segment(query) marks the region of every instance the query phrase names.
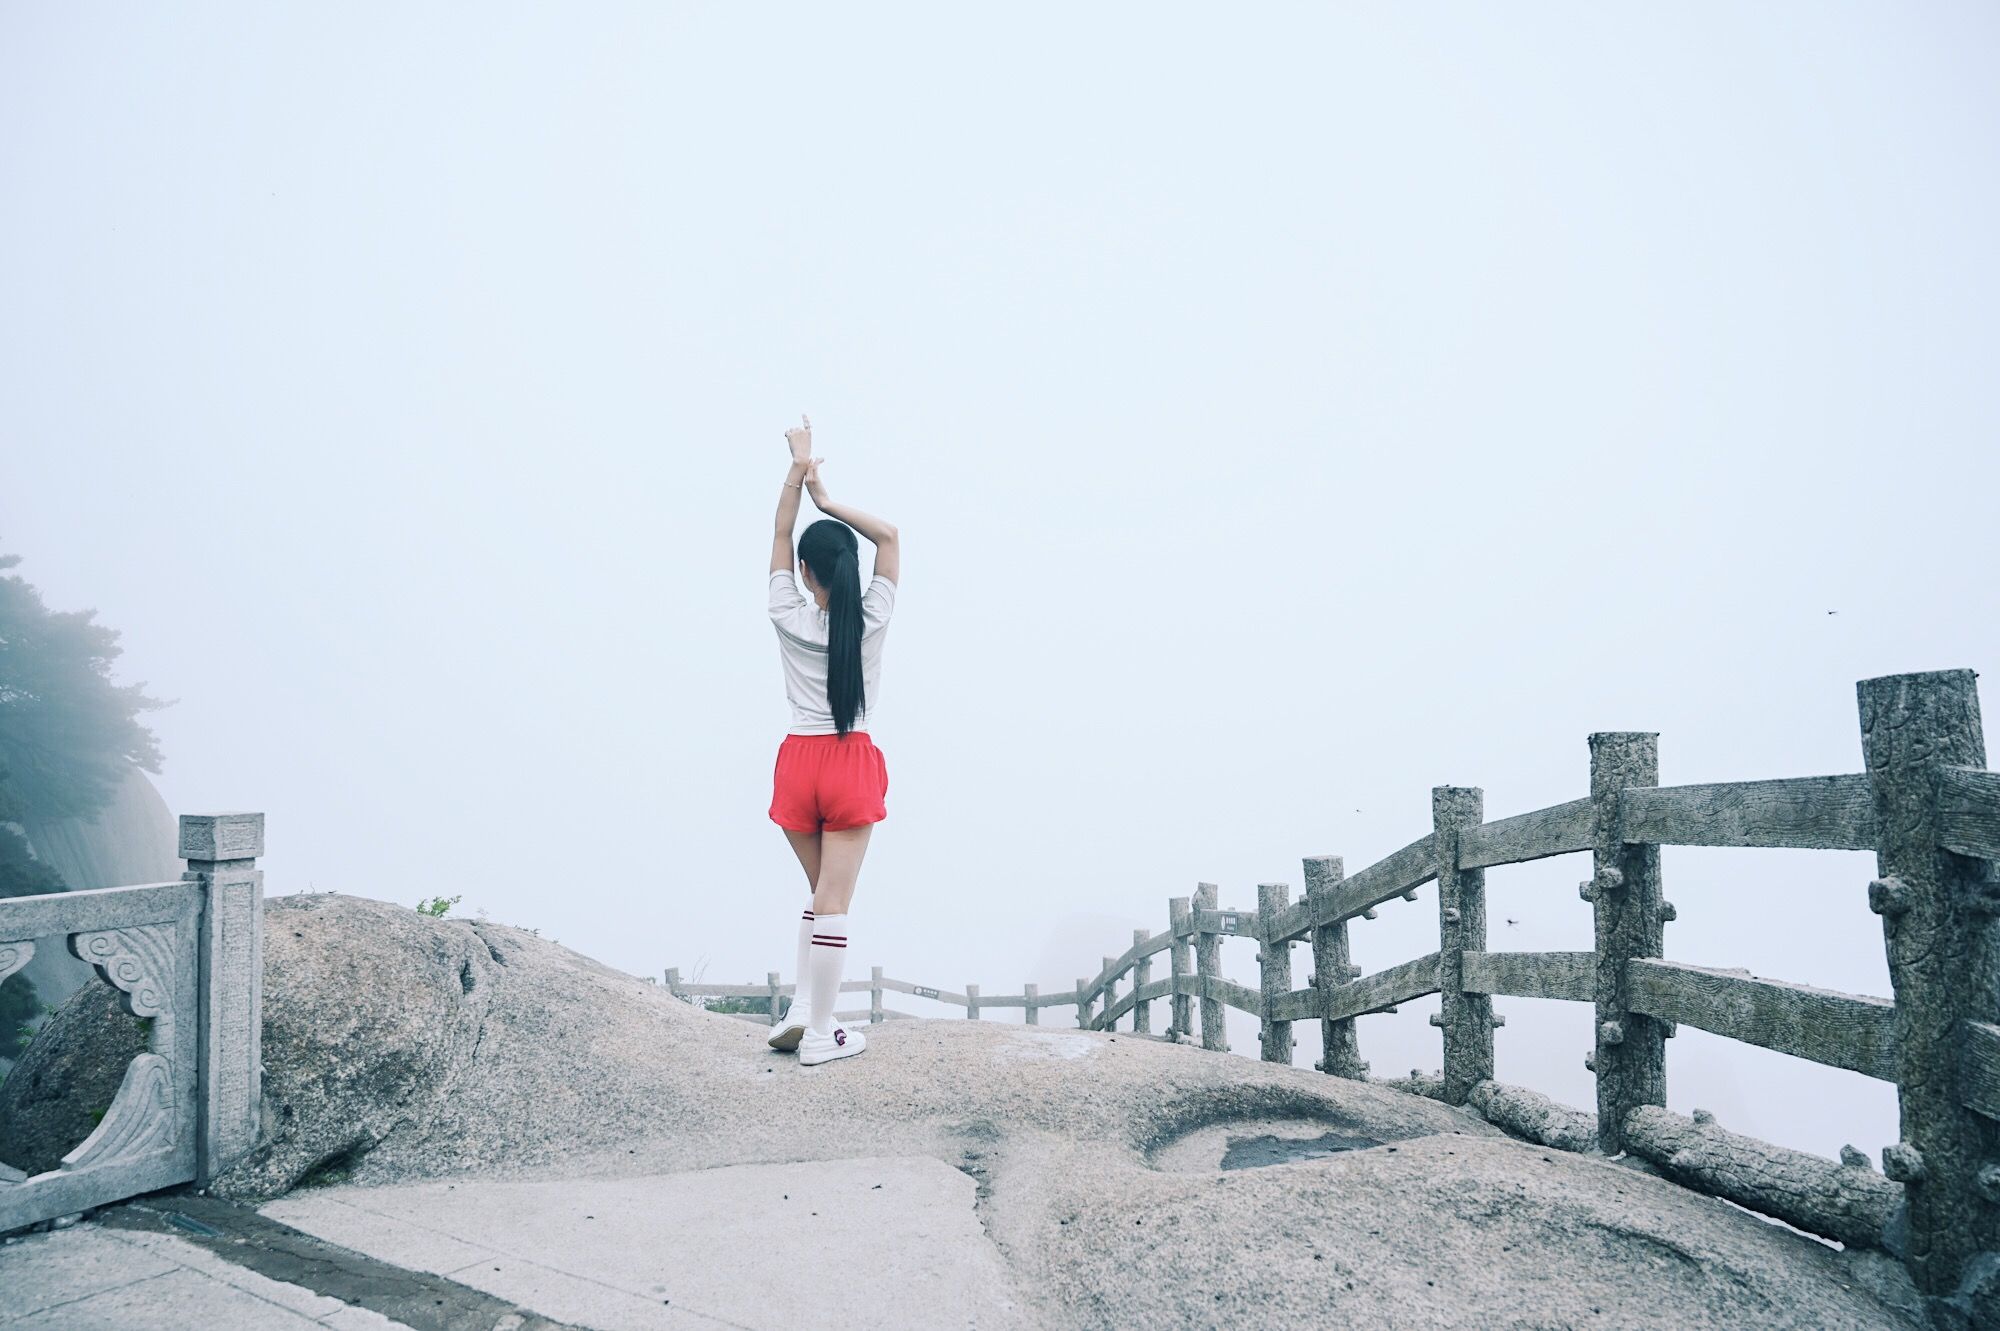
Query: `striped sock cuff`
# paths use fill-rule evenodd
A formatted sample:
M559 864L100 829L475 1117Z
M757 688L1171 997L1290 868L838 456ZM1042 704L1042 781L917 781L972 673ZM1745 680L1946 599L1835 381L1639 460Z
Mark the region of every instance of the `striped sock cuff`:
M848 943L848 916L844 913L820 913L811 936L811 944L816 947L845 948Z

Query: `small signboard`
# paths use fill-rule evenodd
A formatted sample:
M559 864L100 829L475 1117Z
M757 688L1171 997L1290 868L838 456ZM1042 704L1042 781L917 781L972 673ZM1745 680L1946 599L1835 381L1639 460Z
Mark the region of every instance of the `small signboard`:
M1238 916L1233 913L1222 913L1220 926L1222 931L1233 934L1238 932Z
M939 997L939 992L937 989L920 986L913 986L912 991L915 995L926 998L935 999Z

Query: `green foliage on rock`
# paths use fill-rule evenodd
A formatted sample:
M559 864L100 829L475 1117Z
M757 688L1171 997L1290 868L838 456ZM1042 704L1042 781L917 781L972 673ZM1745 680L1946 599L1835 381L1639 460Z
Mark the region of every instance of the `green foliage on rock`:
M702 1005L708 1011L723 1013L753 1013L761 1015L769 1015L769 1000L765 998L740 996L717 996L705 998Z

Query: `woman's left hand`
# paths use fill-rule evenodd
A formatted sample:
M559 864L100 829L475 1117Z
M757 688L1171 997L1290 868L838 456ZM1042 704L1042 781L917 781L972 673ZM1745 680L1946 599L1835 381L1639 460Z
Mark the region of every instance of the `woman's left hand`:
M803 427L793 427L785 431L785 436L791 451L794 462L807 462L811 454L811 430L809 418L802 414Z

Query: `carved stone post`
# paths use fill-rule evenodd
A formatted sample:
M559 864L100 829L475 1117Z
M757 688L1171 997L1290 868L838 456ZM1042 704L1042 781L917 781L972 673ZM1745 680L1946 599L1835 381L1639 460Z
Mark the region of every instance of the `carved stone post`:
M883 991L883 977L882 966L871 966L870 983L870 1024L879 1024L884 1021Z
M772 1026L776 1026L781 1018L782 986L780 982L780 973L776 971L767 972L767 980L769 1015L769 1021Z
M1864 754L1878 821L1878 880L1870 885L1870 904L1882 917L1894 994L1902 1141L1883 1152L1884 1173L1905 1184L1910 1224L1907 1263L1916 1287L1935 1297L1955 1291L1969 1259L1982 1250L2000 1250L2000 1185L1981 1193L1981 1175L2000 1178L2000 1127L1964 1105L1959 1064L1962 1020L2000 1020L2000 899L1987 864L1945 851L1938 841L1937 792L1943 768L1986 766L1975 673L1962 670L1876 678L1856 685Z
M1359 976L1352 964L1347 925L1346 921L1316 926L1311 933L1315 986L1329 1001L1338 987ZM1354 1018L1337 1021L1321 1021L1324 1056L1319 1066L1325 1073L1366 1081L1368 1065L1360 1059ZM1316 918L1324 913L1323 906L1345 876L1343 860L1338 856L1305 857L1303 863L1307 897Z
M1038 984L1024 984L1023 988L1024 996L1024 1022L1028 1025L1039 1025Z
M1282 883L1262 883L1258 885L1259 921L1262 1057L1266 1061L1289 1064L1292 1058L1293 1040L1291 1020L1275 1020L1271 1015L1277 1003L1291 992L1291 942L1266 938L1266 928L1284 912L1289 900L1289 885Z
M1655 732L1604 732L1590 735L1591 795L1595 808L1594 874L1579 890L1594 907L1596 1039L1592 1062L1596 1076L1599 1143L1606 1156L1624 1150L1623 1128L1628 1112L1642 1105L1665 1106L1664 1025L1629 1010L1626 971L1630 959L1662 957L1664 924L1659 845L1626 843L1622 840L1620 790L1658 785L1658 738Z
M975 984L967 984L965 992L967 996L967 1018L974 1020L979 1019L980 1006L979 1001L979 986Z
M1170 1002L1172 1038L1178 1041L1191 1040L1193 1027L1193 996L1186 991L1193 978L1193 961L1190 937L1192 926L1192 910L1189 897L1170 898L1171 966L1174 988Z
M678 968L667 968L664 973L665 984L671 995L684 1001L688 1001L686 996L680 991L680 973Z
M1088 992L1089 981L1084 978L1078 978L1075 983L1077 1022L1080 1029L1089 1029L1091 1022L1091 1007Z
M1198 932L1195 937L1195 957L1198 982L1202 989L1200 1000L1201 1034L1203 1048L1214 1051L1226 1051L1228 1047L1225 1026L1224 1006L1221 1001L1210 996L1208 990L1210 980L1220 978L1219 957L1220 937L1212 932ZM1219 906L1219 888L1214 883L1198 883L1194 904L1196 912L1217 910Z
M179 821L179 855L188 863L183 879L201 884L203 902L198 945L199 1032L197 1066L197 1182L204 1185L256 1144L260 1128L263 947L262 873L255 864L263 850L264 816L261 812L183 815Z
M1142 999L1136 1001L1133 1010L1133 1032L1143 1034L1150 1033L1150 1001ZM1151 956L1145 956L1136 961L1133 973L1133 986L1135 994L1139 993L1150 980ZM1135 945L1145 942L1151 936L1144 928L1136 928L1132 937Z
M1462 990L1462 952L1486 950L1486 908L1483 869L1462 870L1457 867L1459 839L1464 830L1483 822L1483 791L1478 788L1433 787L1434 853L1436 857L1440 924L1439 975L1441 1008L1434 1020L1443 1034L1443 1098L1450 1104L1464 1104L1473 1086L1494 1076L1493 1016L1490 996Z

